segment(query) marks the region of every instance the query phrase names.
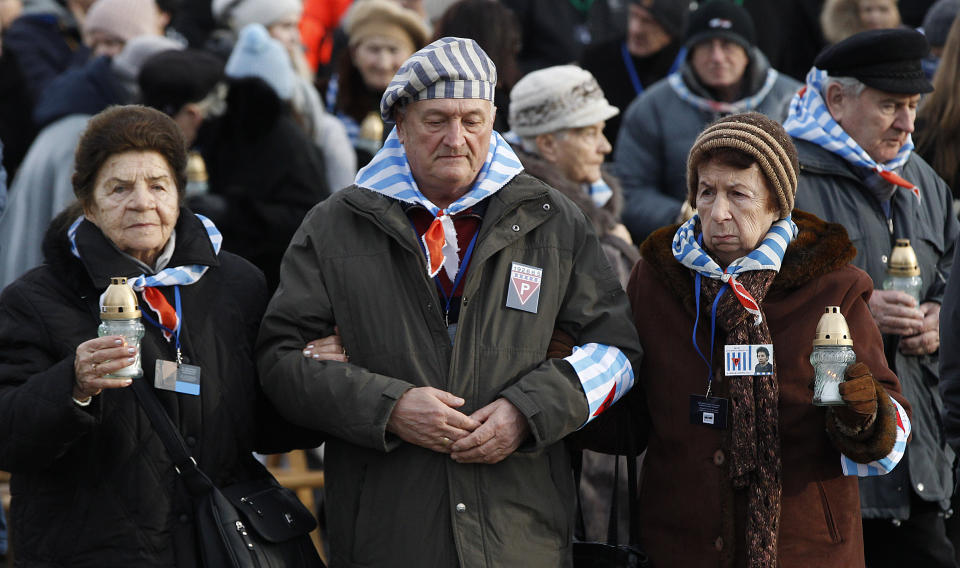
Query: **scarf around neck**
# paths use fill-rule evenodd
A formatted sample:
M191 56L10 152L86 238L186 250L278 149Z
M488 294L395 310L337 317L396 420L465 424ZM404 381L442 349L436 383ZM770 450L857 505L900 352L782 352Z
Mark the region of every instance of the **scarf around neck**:
M841 157L853 165L872 171L888 182L908 190L920 201L921 197L920 189L912 183L899 176L895 171L903 166L909 159L914 146L910 135L893 159L883 164L876 162L832 117L824 101L822 91L825 82L828 78L828 73L813 66L806 76L806 84L792 99L789 106L789 113L784 125L786 132L792 136L815 144Z
M471 189L444 209L440 209L421 193L410 169L405 150L394 127L382 147L368 164L357 173L355 185L400 201L422 205L435 217L422 237L422 241L427 260L427 273L434 278L443 267L450 281L454 281L459 268L459 249L456 232L451 216L465 210L497 192L523 170L519 159L510 146L495 130L491 134L489 148L485 161Z
M748 566L776 567L777 563L777 550L782 491L782 469L779 429L777 363L774 359L774 373L769 375L735 376L727 377L732 410L730 450L730 474L734 489L745 490L748 502L745 535ZM735 295L722 295L717 303L716 322L725 333L725 344L750 345L773 343L762 310L763 300L780 269L787 247L797 233L797 228L790 217L775 221L758 247L745 256L735 260L724 271L698 242L701 231L698 216L694 216L677 230L673 240L672 251L677 261L700 277L706 277L703 284L704 296L696 311L709 307L728 284Z
M175 333L180 324L175 310L157 288L165 286L188 285L198 282L210 267L205 265L196 264L180 266L169 266L151 275L143 273L126 281L136 291L141 293L144 301L157 316L158 320L167 329L163 329L164 336L169 342L172 337L171 331ZM203 224L215 254L219 254L223 240L222 235L211 220L201 214L194 214ZM79 227L86 218L81 215L70 226L67 233L70 244L71 253L77 258L83 260L76 240L76 234Z
M671 73L667 78L669 84L677 95L687 103L699 110L717 114L733 114L755 110L762 103L773 87L779 75L777 71L771 68L767 70L765 82L756 93L750 96L731 103L704 98L692 92L683 80L682 71Z

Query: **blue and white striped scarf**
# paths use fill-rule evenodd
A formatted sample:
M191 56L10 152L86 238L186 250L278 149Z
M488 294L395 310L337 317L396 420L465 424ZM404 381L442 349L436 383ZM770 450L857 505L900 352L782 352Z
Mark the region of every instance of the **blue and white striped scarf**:
M196 264L164 268L153 275L141 274L126 281L136 291L141 293L145 302L155 313L158 320L168 329L163 329L163 333L168 341L173 337L170 331L176 332L180 324L179 317L159 292L155 288L163 286L184 285L190 285L199 281L210 266ZM222 235L211 220L199 214L195 214L203 225L216 255L220 253L223 240ZM81 223L85 220L85 216L79 216L68 229L68 237L72 254L79 259L81 256L76 243L76 233Z
M829 73L813 66L806 76L806 86L792 98L784 128L791 136L811 142L841 157L856 166L873 171L889 182L910 190L919 201L921 197L919 188L897 175L894 171L904 165L909 158L914 147L911 135L893 159L883 164L877 163L832 117L823 99L822 90Z
M724 271L703 248L697 240L695 228L700 216L694 215L691 219L680 226L673 239L672 250L675 258L684 266L704 276L719 280L729 285L744 308L756 318L755 322L758 326L762 321L762 314L759 306L746 289L736 279L736 275L746 271L761 270L771 270L779 272L783 258L789 244L797 234L798 228L789 216L773 223L759 246L745 256L739 258L730 263Z
M767 72L765 81L756 94L731 103L707 99L693 93L684 82L682 76L682 71L673 72L666 78L669 84L681 99L699 110L713 113L732 114L754 110L762 103L773 87L780 73L771 68Z
M442 210L427 199L420 191L410 169L405 150L394 127L382 147L368 164L358 172L355 182L358 186L404 202L423 205L442 225L444 241L441 258L431 258L431 248L426 232L423 237L427 258L427 272L432 277L436 275L442 265L451 281L455 279L459 266L457 237L451 216L465 210L497 192L523 170L520 160L509 145L496 131L492 132L487 157L471 189L446 208Z

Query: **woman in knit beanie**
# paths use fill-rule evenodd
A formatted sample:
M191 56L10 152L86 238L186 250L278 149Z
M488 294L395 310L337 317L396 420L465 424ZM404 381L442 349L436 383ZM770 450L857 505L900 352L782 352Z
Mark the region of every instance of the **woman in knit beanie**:
M413 53L428 44L428 32L420 16L391 0L362 0L355 3L345 17L345 29L348 35L349 49L343 50L337 63L337 70L328 83L326 94L327 108L341 120L356 152L358 168L366 165L379 148L389 131L380 119L380 100L385 90L402 63Z
M849 264L857 252L842 227L793 209L799 170L796 150L781 125L759 113L731 115L709 125L695 141L688 160L689 200L699 211L690 221L655 231L641 246L641 256L627 288L645 355L631 394L586 428L587 447L633 453L646 450L640 497L642 545L654 566L773 566L863 567L864 558L857 475L877 475L891 470L901 456L910 427L897 378L886 365L882 341L866 302L874 286L867 274ZM838 306L849 328L859 362L849 366L839 389L844 404L826 407L812 405L810 348L826 306ZM626 446L622 430L633 428L638 445ZM757 353L768 355L759 369Z

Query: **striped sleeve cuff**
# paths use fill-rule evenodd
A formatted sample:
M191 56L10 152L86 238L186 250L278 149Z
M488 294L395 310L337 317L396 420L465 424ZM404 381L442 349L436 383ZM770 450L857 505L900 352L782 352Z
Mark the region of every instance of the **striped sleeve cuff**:
M887 456L866 464L856 462L845 455L841 454L841 465L844 475L850 476L865 477L885 475L894 469L903 457L906 447L906 443L911 431L912 426L905 410L896 400L891 397L897 413L897 436L892 450Z
M573 367L580 381L589 405L588 418L581 427L585 425L598 416L624 395L633 386L634 376L632 365L622 351L615 347L596 343L590 343L574 347L571 355L565 358Z

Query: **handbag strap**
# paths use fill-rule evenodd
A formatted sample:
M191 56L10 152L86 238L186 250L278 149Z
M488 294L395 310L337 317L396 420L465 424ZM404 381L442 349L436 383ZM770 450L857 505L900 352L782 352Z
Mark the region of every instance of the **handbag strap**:
M141 407L148 417L154 429L167 451L175 465L176 471L181 475L189 492L195 497L203 496L209 493L215 486L208 476L199 468L196 461L190 454L185 442L167 413L163 408L153 389L146 380L141 377L133 380L131 387Z

